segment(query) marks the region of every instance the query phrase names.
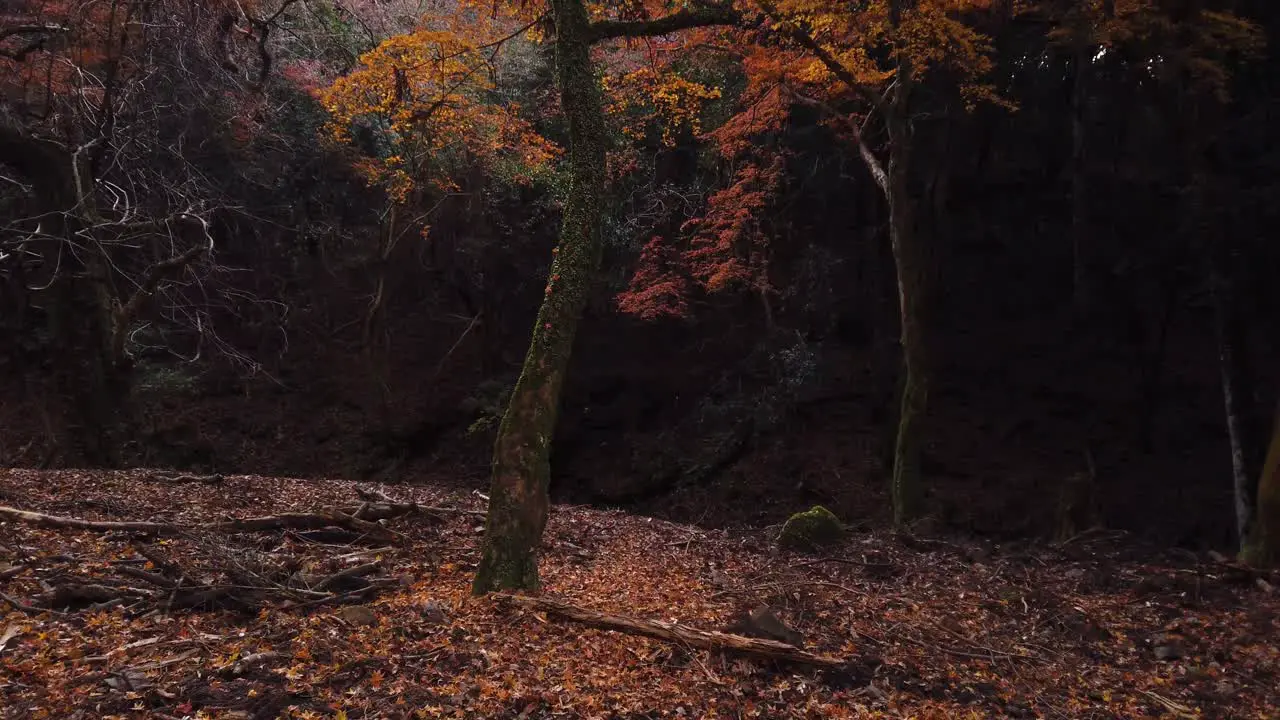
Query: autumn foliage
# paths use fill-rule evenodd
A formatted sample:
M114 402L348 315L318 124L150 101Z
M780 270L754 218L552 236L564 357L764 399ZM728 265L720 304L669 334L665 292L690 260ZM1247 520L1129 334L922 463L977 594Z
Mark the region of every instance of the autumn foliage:
M518 180L546 165L559 150L534 131L517 106L495 104L485 96L494 89L495 64L503 42L514 39L510 32L502 39L498 26L482 15L465 32L443 29L424 29L390 38L362 56L354 70L318 92L319 99L332 118L328 127L334 140L349 141L356 126L378 135L383 149L361 162L368 179L385 187L393 198L403 202L416 185L426 184L441 192L451 190L449 159L460 156L492 167L503 161L514 161Z

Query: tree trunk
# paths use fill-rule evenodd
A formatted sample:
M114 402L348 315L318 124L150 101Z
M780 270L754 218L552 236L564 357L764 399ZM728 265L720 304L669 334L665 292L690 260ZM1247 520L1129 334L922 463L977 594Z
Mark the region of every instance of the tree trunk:
M925 317L930 283L927 254L915 227L914 209L908 187L912 141L909 114L909 104L913 81L913 72L910 60L903 56L898 63L895 91L888 109L887 124L889 139L888 201L890 208L890 233L898 281L901 348L903 355L903 378L895 447L891 495L895 525L903 525L919 516L922 503L921 455L930 381L926 340ZM894 2L895 22L902 12L901 3Z
M600 228L607 142L603 110L590 56L591 35L588 16L581 0L552 0L556 36L556 62L561 101L569 126L571 184L563 212L560 240L521 375L513 391L495 443L489 509L481 557L472 591L478 594L500 589L534 589L538 583L536 553L549 513L549 448L557 417L562 388L577 327L602 256Z
M390 365L391 357L390 337L387 331L386 310L389 304L389 275L391 271L390 259L398 240L398 206L393 200L389 205L386 217L379 232L379 245L374 261L374 290L362 327L362 344L370 378L378 398L378 429L384 438L389 438L393 430L393 415Z
M1232 462L1233 490L1238 541L1242 550L1251 536L1256 510L1258 477L1255 473L1252 448L1254 437L1249 431L1251 383L1247 366L1244 334L1237 307L1234 277L1230 261L1230 249L1225 247L1227 240L1220 238L1211 249L1210 278L1214 305L1225 416Z
M109 312L104 305L100 284L104 280L93 276L92 262L88 271L84 271L78 262L64 259L64 265L51 290L53 298L50 304L49 325L53 353L51 377L58 404L61 408L59 449L63 464L113 467L120 464L122 444L130 423L129 400L131 388L129 369L117 363L108 351L112 339Z
M1072 304L1073 316L1079 329L1085 326L1093 304L1092 274L1091 269L1093 262L1091 229L1089 224L1086 146L1088 127L1088 82L1092 67L1092 45L1088 41L1089 28L1082 9L1074 23L1073 52L1074 75L1072 82L1071 106L1072 142L1071 171Z
M1255 521L1252 527L1249 539L1240 556L1242 561L1256 566L1272 566L1280 564L1280 404L1278 404L1272 426L1269 447L1258 484Z

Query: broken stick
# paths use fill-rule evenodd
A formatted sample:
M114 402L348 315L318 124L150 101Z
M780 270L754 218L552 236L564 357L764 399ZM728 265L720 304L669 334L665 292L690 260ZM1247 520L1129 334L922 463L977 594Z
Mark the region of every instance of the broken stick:
M776 660L830 667L844 665L847 660L812 653L781 642L700 629L678 624L601 612L546 598L500 594L497 598L518 606L543 611L605 629L638 634L706 649L734 651Z

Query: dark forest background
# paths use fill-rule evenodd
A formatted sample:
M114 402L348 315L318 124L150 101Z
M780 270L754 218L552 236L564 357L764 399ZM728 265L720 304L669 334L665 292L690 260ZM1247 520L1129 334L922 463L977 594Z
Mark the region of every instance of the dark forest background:
M154 70L135 83L112 126L112 151L73 157L41 136L43 124L75 124L75 100L50 101L29 81L7 83L0 128L0 466L143 465L223 472L440 482L483 489L498 419L519 368L543 291L558 226L555 183L520 186L456 159L458 188L423 198L409 222L388 223L386 198L352 170L354 150L317 142L326 114L306 89L401 27L300 14L281 16L271 42L278 67L250 106L238 94L258 70L222 67L215 9L173 1L184 20L155 31ZM1223 393L1224 367L1238 383L1237 408L1249 463L1261 464L1279 383L1279 225L1280 4L1242 0L1228 8L1262 28L1273 47L1254 59L1229 58L1223 97L1204 104L1149 69L1169 48L1123 48L1095 54L1085 66L1044 14L977 18L996 48L990 82L1016 109L987 104L967 110L941 75L926 80L916 96L912 187L940 291L930 326L937 366L924 458L929 507L939 528L1005 538L1050 535L1068 512L1083 511L1096 523L1191 547L1234 545L1232 463ZM653 138L640 153L641 169L614 188L605 264L579 335L551 460L557 501L617 506L710 525L773 523L818 502L852 522L885 523L899 368L896 289L884 201L855 152L815 115L800 114L768 140L788 150L783 183L767 210L769 296L732 292L695 296L685 317L645 320L620 312L617 303L650 236L692 217L727 177L692 135L671 148ZM151 265L166 249L128 240L132 214L167 220L166 233L212 240L217 253L149 286ZM115 363L106 326L82 321L101 307L103 289L126 302L140 286L157 292L119 337L129 362ZM550 64L532 49L500 91L530 103L552 91ZM75 203L80 163L98 178L98 202L112 220L58 212ZM119 245L58 252L50 240L57 222L81 239L106 226ZM547 137L563 137L559 119L537 120ZM97 283L51 282L61 272L99 278ZM5 39L9 68L23 48Z

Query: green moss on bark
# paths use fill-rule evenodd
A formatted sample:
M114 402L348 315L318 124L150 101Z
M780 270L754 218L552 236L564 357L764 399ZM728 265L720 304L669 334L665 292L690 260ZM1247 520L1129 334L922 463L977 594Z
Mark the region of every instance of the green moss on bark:
M1256 518L1252 526L1252 532L1241 553L1241 560L1256 567L1272 567L1280 565L1280 407L1278 407L1272 426L1272 434L1257 491Z
M887 115L890 145L887 195L890 208L890 232L899 290L900 331L904 375L895 446L891 493L894 524L900 526L920 517L923 507L923 481L921 475L921 461L931 376L928 360L926 318L930 293L930 267L927 249L915 229L914 209L908 184L912 143L909 115L909 104L913 78L910 60L904 58L899 61L897 84ZM901 11L895 2L895 18Z
M561 393L578 325L590 287L599 269L602 253L601 230L607 139L602 103L590 56L591 37L589 19L582 0L552 0L556 32L556 65L562 104L568 121L570 182L562 218L561 236L521 375L514 388L495 443L490 505L482 553L473 587L475 595L501 589L534 589L538 584L536 553L549 512L549 450L557 419Z

